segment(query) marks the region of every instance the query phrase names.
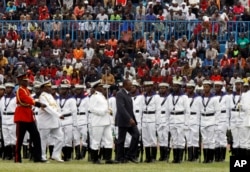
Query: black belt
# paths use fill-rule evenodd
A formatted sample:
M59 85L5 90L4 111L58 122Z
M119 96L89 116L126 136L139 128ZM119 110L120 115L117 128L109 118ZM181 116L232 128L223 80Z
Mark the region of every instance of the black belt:
M192 112L189 114L193 115L196 115L196 112Z
M144 111L144 114L155 114L155 111Z
M234 111L239 112L241 110L234 108L231 110Z
M226 110L222 110L221 113L226 113Z
M139 113L139 110L135 110L135 113Z
M81 113L77 113L77 115L85 115L87 113L83 112L79 112Z
M4 112L3 115L14 115L14 112L6 112L8 113Z
M165 114L165 111L161 111L161 114Z
M214 113L210 113L206 114L202 113L202 116L208 117L209 116L214 116Z
M65 114L62 116L67 117L72 116L72 114Z
M89 110L88 113L91 113Z
M180 112L172 112L169 114L174 115L184 115L184 112L182 111Z

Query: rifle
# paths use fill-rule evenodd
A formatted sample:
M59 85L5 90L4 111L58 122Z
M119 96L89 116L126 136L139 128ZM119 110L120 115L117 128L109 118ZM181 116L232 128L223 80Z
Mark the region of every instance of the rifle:
M89 129L87 132L87 146L88 156L88 160L89 162L92 161L91 154L90 142L90 138Z
M170 130L168 133L168 144L167 151L167 155L166 159L167 157L167 162L169 162L170 153L171 149L170 147L171 135Z
M143 158L144 150L143 145L142 136L141 134L139 142L140 146L140 162L143 162Z
M199 154L198 152L199 156L199 163L201 163L201 159L202 145L202 141L201 128L201 115L200 113L199 124Z

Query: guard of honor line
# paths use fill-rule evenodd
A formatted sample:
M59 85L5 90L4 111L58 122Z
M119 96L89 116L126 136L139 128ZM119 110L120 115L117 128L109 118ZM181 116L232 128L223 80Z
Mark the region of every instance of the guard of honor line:
M120 84L116 87L107 85L98 80L89 84L88 90L85 85L75 85L73 90L68 80L63 80L59 86L52 85L50 80L40 83L35 83L32 89L25 84L27 77L23 74L18 77L19 83L19 88L13 83L4 83L0 88L4 93L0 99L0 113L2 120L2 133L4 144L2 159L11 160L21 163L23 158L28 158L28 153L33 161L47 163L51 160L59 162L69 161L73 159L80 160L86 158L95 164L99 164L103 162L107 164L126 163L130 161L134 163L144 162L149 163L160 161L170 162L170 152L174 154L171 162L176 163L187 161L208 163L225 161L228 144L232 156L250 156L250 91L246 89L242 79L237 78L232 92L224 92L223 81L216 81L204 80L202 86L202 92L196 92L196 83L192 80L186 83L174 81L172 87L167 83L160 83L156 86L152 81L144 81L142 87L136 80L130 81L125 79L126 88ZM131 101L131 117L125 118L124 114L119 114L124 102L115 101ZM123 89L130 100L124 99L119 91ZM119 138L119 133L126 134ZM122 118L126 119L123 124ZM128 123L124 123L128 118ZM115 154L114 159L111 154ZM156 155L159 150L159 156Z

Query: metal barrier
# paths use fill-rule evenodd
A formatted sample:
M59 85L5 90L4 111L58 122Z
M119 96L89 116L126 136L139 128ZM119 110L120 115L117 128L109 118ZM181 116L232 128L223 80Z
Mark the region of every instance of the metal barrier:
M81 20L73 21L69 20L43 21L0 21L0 34L6 34L11 27L19 33L25 39L29 34L33 39L38 28L39 28L52 38L57 34L59 34L61 38L64 38L66 34L70 34L72 39L75 39L80 36L84 39L88 38L91 33L93 33L93 36L98 39L103 35L107 39L109 39L113 33L118 40L121 36L128 37L133 37L135 40L142 36L146 38L150 35L156 40L158 40L162 34L168 41L173 35L176 39L186 35L189 40L193 35L196 39L202 34L207 41L211 35L217 35L217 38L220 43L224 43L232 33L236 41L240 33L244 32L248 38L250 37L249 32L250 22L237 21L237 22L232 21L226 22L214 22L206 23L199 21L169 21L151 20L153 21L145 20L137 20L129 21L125 20L117 21L107 21Z

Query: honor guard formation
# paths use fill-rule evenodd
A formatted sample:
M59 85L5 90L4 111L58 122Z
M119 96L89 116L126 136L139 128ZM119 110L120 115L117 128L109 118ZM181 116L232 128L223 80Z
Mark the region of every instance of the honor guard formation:
M186 83L174 80L172 86L164 82L157 84L151 81L144 81L142 85L136 80L125 80L117 86L105 84L100 80L89 83L88 86L76 84L73 88L67 79L63 80L58 87L49 80L35 84L33 88L29 88L26 73L18 74L18 89L14 83L6 83L0 87L3 93L0 102L0 109L2 121L2 132L4 143L4 150L2 156L4 160L13 160L20 163L23 158L29 158L35 162L47 162L51 160L62 162L86 159L96 164L106 163L111 164L132 162L137 163L141 162L152 163L156 161L163 161L175 163L186 161L208 163L225 161L227 150L234 156L250 156L250 129L250 108L249 103L250 93L249 89L244 89L243 80L239 78L235 80L235 86L234 90L225 91L224 82L220 81L203 80L201 89L196 90L197 86L193 80Z

